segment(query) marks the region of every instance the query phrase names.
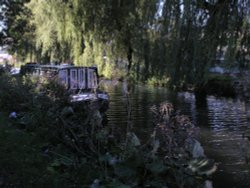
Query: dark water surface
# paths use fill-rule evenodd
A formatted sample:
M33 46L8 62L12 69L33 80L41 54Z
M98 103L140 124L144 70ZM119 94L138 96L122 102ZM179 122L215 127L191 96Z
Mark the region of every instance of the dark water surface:
M246 163L246 153L243 147L246 147L246 143L242 138L242 133L246 131L250 131L250 125L249 121L250 113L250 103L244 102L237 99L221 98L217 98L209 95L204 101L197 101L192 93L174 93L164 88L159 88L143 86L134 86L130 95L132 125L137 135L141 136L149 135L152 133L153 125L153 117L150 111L150 106L166 101L173 103L176 109L178 109L181 113L189 116L196 125L200 127L200 140L205 150L206 155L210 158L214 159L219 165L217 172L212 176L213 186L215 188L250 188L250 165ZM108 119L111 126L118 126L122 129L126 129L128 118L126 105L127 101L123 89L123 84L118 84L110 82L105 84L105 89L110 95L110 108L107 112ZM250 145L248 145L247 151L250 158Z

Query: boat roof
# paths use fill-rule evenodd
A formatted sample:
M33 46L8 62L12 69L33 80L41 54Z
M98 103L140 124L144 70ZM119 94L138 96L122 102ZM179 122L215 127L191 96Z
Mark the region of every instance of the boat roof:
M97 67L95 66L76 66L68 64L52 65L54 64L50 65L52 64L44 64L32 63L28 63L23 66L28 67L42 68L57 69L69 69L73 68L76 69L85 68L89 68L97 70Z

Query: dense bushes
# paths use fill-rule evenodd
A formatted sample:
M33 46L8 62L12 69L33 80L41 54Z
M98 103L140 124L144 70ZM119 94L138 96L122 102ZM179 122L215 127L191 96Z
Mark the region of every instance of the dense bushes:
M98 110L91 108L91 104L72 104L68 102L66 92L56 81L37 78L13 78L5 75L1 79L0 105L3 112L8 112L16 111L18 117L6 120L5 127L1 127L1 132L0 136L1 142L6 143L4 151L11 150L15 152L4 155L9 158L1 158L2 161L14 160L16 167L11 166L11 161L4 166L4 184L25 187L43 187L46 181L46 187L89 187L93 188L106 187L188 187L203 187L204 181L203 175L209 175L217 168L212 161L206 159L202 148L196 138L198 130L186 116L174 115L172 104L166 103L152 107L152 111L155 115L155 129L146 143L141 143L140 139L128 128L125 134L118 131L116 127L102 126L103 117ZM13 155L26 159L19 162ZM12 170L18 167L18 171L13 175ZM15 139L21 139L16 143ZM39 177L39 170L42 171ZM11 130L11 134L6 133ZM15 148L12 143L16 144Z

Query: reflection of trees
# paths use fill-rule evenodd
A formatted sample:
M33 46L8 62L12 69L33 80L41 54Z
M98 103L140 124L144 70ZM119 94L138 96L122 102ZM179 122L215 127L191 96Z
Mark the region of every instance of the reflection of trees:
M218 128L224 128L224 127L228 128L232 128L239 129L243 126L246 126L247 120L246 114L245 103L240 101L241 100L235 100L237 101L222 99L217 99L213 97L209 97L208 100L208 107L211 124L216 126L216 124Z
M245 104L245 108L247 116L249 123L250 125L250 102L246 102Z

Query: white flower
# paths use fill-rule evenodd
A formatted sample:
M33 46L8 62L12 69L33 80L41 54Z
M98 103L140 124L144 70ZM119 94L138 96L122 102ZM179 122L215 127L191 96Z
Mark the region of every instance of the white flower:
M17 116L16 112L11 112L9 116L9 118L17 118Z

